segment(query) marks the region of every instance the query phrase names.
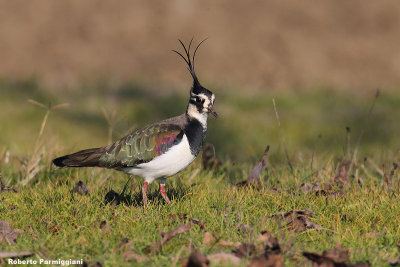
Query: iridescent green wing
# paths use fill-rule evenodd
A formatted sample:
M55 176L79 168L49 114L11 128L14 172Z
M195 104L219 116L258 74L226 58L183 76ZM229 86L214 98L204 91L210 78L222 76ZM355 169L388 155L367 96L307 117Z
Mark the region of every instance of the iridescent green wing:
M181 140L183 136L183 132L179 126L168 124L154 124L138 130L124 137L118 141L105 148L105 151L100 160L101 165L108 168L116 168L133 167L141 163L149 162L154 158L164 153L175 144L178 144Z

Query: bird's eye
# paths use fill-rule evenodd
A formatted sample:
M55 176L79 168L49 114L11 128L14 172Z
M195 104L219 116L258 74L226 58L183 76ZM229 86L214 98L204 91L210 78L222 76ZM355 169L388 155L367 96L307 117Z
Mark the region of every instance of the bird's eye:
M200 97L196 97L195 101L198 103L200 103L201 102L201 98Z

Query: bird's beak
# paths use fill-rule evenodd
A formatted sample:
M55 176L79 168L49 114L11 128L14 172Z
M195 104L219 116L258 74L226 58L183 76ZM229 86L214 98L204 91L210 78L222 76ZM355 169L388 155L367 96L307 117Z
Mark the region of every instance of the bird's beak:
M216 118L218 118L218 114L217 113L214 109L214 108L213 106L210 110L210 113Z

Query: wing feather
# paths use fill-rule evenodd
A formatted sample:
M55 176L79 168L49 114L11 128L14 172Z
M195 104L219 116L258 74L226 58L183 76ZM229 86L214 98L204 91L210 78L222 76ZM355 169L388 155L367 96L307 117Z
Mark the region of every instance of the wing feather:
M113 168L133 167L141 163L148 162L152 160L152 159L165 153L174 145L179 143L183 136L183 131L179 126L175 125L156 124L154 125L148 126L138 130L124 137L118 141L106 147L105 152L100 158L100 162L104 167Z

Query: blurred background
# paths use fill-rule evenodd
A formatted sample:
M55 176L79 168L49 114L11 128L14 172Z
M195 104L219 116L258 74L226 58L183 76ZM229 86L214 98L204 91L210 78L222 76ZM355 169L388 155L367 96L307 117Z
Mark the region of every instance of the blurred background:
M113 139L120 138L129 131L154 121L182 113L186 107L191 78L182 60L170 50L180 48L177 38L187 42L193 37L196 42L209 38L199 51L196 60L197 73L202 84L217 94L216 107L221 116L219 120L211 120L207 141L214 144L220 157L242 160L259 156L267 144L271 145L272 157L280 160L282 153L281 140L285 137L291 158L301 159L303 154L330 153L344 154L347 138L345 128L350 127L350 144L354 147L359 134L366 128L361 144L362 155L381 154L388 150L398 151L400 147L399 135L400 99L400 5L395 1L298 1L186 1L182 0L160 1L64 1L31 1L0 1L0 147L5 147L16 155L29 153L38 134L45 110L26 102L29 97L45 104L69 103L71 107L51 112L45 128L45 148L54 154L71 152L76 149L105 145L108 141L110 127ZM369 120L366 115L374 99L377 87L382 91ZM279 131L271 98L275 98L282 126ZM113 117L111 124L105 117Z

